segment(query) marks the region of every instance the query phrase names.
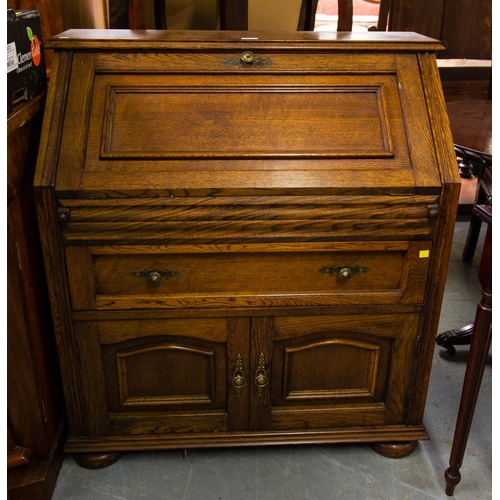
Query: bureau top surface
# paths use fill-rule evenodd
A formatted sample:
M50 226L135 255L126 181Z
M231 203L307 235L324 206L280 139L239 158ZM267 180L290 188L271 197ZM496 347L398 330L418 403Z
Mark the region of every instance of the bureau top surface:
M132 30L104 30L72 29L55 36L49 40L47 47L57 49L86 50L160 50L164 49L187 50L222 50L252 47L280 49L332 51L330 50L375 51L434 51L444 49L439 41L416 33L408 32L369 32L365 33L345 32L294 32L232 31Z

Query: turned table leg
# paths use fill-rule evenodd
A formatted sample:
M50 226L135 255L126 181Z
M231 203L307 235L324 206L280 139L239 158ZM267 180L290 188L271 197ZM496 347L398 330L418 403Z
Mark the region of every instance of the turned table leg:
M479 280L481 284L482 298L477 307L471 343L464 381L454 437L450 457L449 468L445 471L446 489L446 494L452 496L455 488L461 479L460 470L462 463L483 375L487 356L491 345L492 293L491 262L492 249L491 244L491 212L485 208L485 214L490 214L490 219L485 219L488 225L479 272ZM474 207L474 210L482 210L482 207Z
M78 453L73 456L77 464L84 468L91 469L98 469L107 467L111 465L117 461L121 457L121 453L109 452L104 452L100 453Z
M478 307L474 332L471 344L461 400L450 458L450 467L445 471L446 487L446 495L453 496L454 488L461 481L460 469L464 455L473 416L485 366L485 362L488 354L491 342L491 295L485 295Z

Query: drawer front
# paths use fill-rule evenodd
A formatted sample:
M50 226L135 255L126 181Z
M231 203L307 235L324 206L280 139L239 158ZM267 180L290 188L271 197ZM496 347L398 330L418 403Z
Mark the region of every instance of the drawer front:
M198 245L172 246L135 246L65 247L73 308L77 310L93 309L102 310L125 309L300 306L356 304L420 304L424 299L431 247L430 242L364 242L366 243L237 245L215 246Z

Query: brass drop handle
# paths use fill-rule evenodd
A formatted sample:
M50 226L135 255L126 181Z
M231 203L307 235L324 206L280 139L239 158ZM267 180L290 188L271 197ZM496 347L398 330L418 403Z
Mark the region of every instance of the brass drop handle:
M237 397L239 397L241 393L242 388L246 385L246 381L245 381L243 369L242 358L239 353L236 360L236 364L235 371L233 377L232 384L235 388Z
M342 279L346 280L352 277L353 273L351 269L347 267L343 267L339 272L339 277Z
M253 52L249 51L245 51L242 55L241 57L241 61L248 64L252 64L254 62L255 58L255 56Z
M254 382L258 389L257 394L260 398L262 395L263 388L268 385L268 380L265 368L265 358L263 353L261 353L259 359L258 367L256 373Z
M352 265L343 265L339 266L333 265L325 266L321 267L318 271L323 274L327 274L333 276L337 276L343 280L347 280L356 275L362 273L364 274L370 271L370 268L366 266L360 266L357 264Z
M130 274L131 276L139 278L143 278L149 285L156 286L160 285L163 278L167 279L178 278L184 273L176 270L172 270L168 268L164 270L155 269L157 270L148 270L132 271Z
M156 285L160 284L162 278L161 274L157 271L152 271L147 275L146 279L149 284Z

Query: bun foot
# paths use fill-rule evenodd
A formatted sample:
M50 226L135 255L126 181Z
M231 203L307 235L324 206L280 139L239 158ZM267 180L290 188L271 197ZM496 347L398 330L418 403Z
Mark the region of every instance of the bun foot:
M75 454L74 458L77 464L84 468L91 469L98 469L107 467L111 465L117 461L121 457L121 453L107 452L101 453L83 453Z
M404 442L382 443L374 443L370 444L371 448L376 452L386 457L395 459L399 458L403 458L408 456L416 449L417 445L417 440L412 442Z

